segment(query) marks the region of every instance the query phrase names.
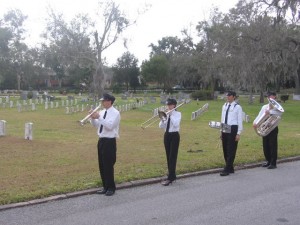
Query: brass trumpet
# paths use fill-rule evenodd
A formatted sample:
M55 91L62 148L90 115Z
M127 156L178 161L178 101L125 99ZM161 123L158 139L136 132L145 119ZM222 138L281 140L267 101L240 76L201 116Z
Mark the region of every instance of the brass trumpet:
M78 121L82 127L84 125L89 121L90 121L92 114L98 111L102 106L101 104L98 106L94 109L92 109L94 110L90 112L86 117L81 120Z
M167 119L168 114L169 114L173 111L185 104L186 103L184 100L184 102L180 104L171 110L165 112L163 111L158 111L158 113L159 114L155 115L141 124L141 128L144 129L150 126L156 122L160 120L164 120ZM159 118L156 118L157 117Z

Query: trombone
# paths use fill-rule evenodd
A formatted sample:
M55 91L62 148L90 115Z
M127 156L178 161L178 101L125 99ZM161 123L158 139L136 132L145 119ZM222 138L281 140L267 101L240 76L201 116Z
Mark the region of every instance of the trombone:
M99 105L84 118L83 119L78 121L82 127L84 125L91 119L92 114L98 111L102 106L101 104Z
M160 120L166 120L168 115L169 114L186 103L185 100L184 102L180 104L171 110L170 110L166 112L162 111L158 111L158 113L159 114L155 115L141 124L141 128L144 129L150 126L156 122ZM159 118L156 118L157 117Z

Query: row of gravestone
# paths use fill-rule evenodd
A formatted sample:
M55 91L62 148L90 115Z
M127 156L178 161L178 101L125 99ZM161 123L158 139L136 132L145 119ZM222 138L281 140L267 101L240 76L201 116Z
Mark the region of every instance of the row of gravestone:
M199 109L193 112L192 111L191 120L194 120L208 110L209 106L209 104L207 103L205 104Z
M36 99L22 100L23 104L22 102L23 105L35 103L36 104L43 104L45 102L57 102L61 101L63 107L64 105L65 102L68 107L69 103L71 105L76 104L74 105L78 104L78 99L70 98L69 100L69 98L65 100L50 101L47 99L45 99L45 100L41 98L42 99ZM15 101L14 100L10 100L9 96L7 96L3 98L0 97L0 104L6 103L10 105L11 107L12 108L15 102L17 106L18 105L21 104L19 100ZM81 101L84 102L86 101ZM6 100L3 100L4 99Z
M141 102L135 103L130 103L123 105L117 105L113 106L120 112L123 112L138 108L144 106L145 103L142 100ZM79 107L79 105L74 106L76 107L66 107L66 114L70 114L78 112L80 112ZM92 106L94 105L89 106L88 103L86 106L82 105L81 110L81 112L85 111L89 111L96 107Z
M208 110L209 106L209 104L207 103L204 105L199 109L193 112L192 111L192 115L191 120L194 120ZM248 123L250 122L250 118L249 115L248 115L244 112L242 112L242 118L244 122Z
M15 106L18 110L19 111L23 109L26 111L29 111L29 109L34 110L36 110L36 105L44 104L44 108L46 109L51 108L56 108L68 106L75 106L78 104L77 99L69 101L70 100L61 100L61 103L57 102L59 101L54 102L50 102L36 99L34 102L33 102L31 98L28 103L26 100L23 100L23 104L21 104L18 100L16 103L13 101L9 101L9 103L1 103L0 101L0 107L4 108L8 107L11 108L15 108Z
M24 131L25 129L24 138L27 140L33 140L33 123L31 122L27 122L25 123L25 127ZM6 126L7 122L4 120L0 120L0 137L2 137L7 135L7 131Z

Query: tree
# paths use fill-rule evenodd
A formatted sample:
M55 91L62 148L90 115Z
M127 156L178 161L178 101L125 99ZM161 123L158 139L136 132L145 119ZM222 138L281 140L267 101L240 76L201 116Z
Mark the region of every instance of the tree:
M273 19L273 25L276 30L279 31L281 30L283 26L287 28L285 32L282 32L280 37L282 38L280 45L281 45L281 50L280 57L284 64L281 73L286 74L292 74L292 76L295 80L296 88L296 93L300 95L300 38L299 40L300 33L300 29L299 25L300 19L300 4L299 0L288 0L290 1L282 0L257 0L256 4L258 8L263 8L263 12L270 13L272 16L275 11L275 15ZM290 24L287 26L287 18L291 19L290 20ZM287 16L289 11L291 16Z
M117 64L113 67L114 75L114 79L117 83L121 84L125 83L127 92L129 90L129 86L134 89L134 93L139 84L138 79L139 73L139 69L137 65L138 61L138 60L134 55L129 52L125 52L121 57L117 59Z
M169 67L168 69L169 73L166 77L167 80L164 82L168 85L167 88L169 88L175 84L180 84L178 83L184 84L184 81L190 79L185 75L188 75L186 69L185 63L188 63L187 59L189 59L193 52L195 46L194 45L191 38L187 36L182 39L175 37L167 36L169 37L164 37L160 40L159 40L157 45L150 43L151 50L150 57L158 55L164 56L167 59ZM183 34L186 31L182 31Z
M170 88L169 79L168 77L169 73L169 66L168 61L164 55L154 55L154 56L149 59L151 60L147 60L142 63L141 69L141 73L144 79L148 82L157 82L158 85L163 85L163 89L164 91L168 88Z
M26 60L25 57L26 52L28 49L27 45L23 43L24 36L23 38L24 33L23 24L27 17L19 10L15 9L16 10L11 10L6 13L3 18L0 22L1 28L0 26L1 63L3 66L2 73L0 81L2 80L2 85L8 88L17 88L19 91L21 88L21 83L25 76L23 68ZM14 85L17 84L17 86Z
M72 20L70 24L64 21L62 14L57 14L52 11L51 10L45 38L50 39L51 47L58 56L59 62L62 63L67 70L71 65L76 63L81 65L92 64L93 78L90 86L95 98L102 96L105 85L105 81L104 60L102 56L103 52L116 42L121 34L130 24L128 19L121 12L118 5L112 1L108 1L105 3L99 3L99 11L102 11L102 16L98 19L103 22L103 26L99 25L100 23L94 22L86 15L78 15ZM91 68L91 65L86 67Z
M104 89L105 81L105 75L103 67L103 62L102 55L103 51L108 48L117 41L120 35L130 24L129 20L122 14L120 10L118 5L112 1L108 1L105 6L103 15L104 19L104 25L102 29L102 33L99 34L97 29L94 33L94 37L96 45L96 55L94 63L95 63L95 72L93 78L93 88L94 96L98 96L98 97L102 96Z

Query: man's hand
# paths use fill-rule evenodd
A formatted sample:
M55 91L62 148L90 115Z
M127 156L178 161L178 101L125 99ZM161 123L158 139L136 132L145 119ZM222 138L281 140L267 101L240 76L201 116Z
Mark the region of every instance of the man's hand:
M91 116L92 119L98 119L100 116L98 112L94 112Z

